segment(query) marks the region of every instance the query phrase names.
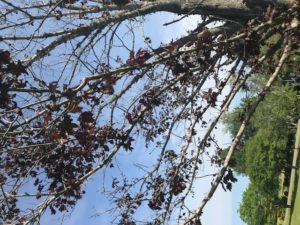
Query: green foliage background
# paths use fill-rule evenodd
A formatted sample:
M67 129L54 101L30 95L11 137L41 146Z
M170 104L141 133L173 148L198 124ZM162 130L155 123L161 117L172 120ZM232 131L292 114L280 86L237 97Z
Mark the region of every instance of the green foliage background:
M299 118L300 106L296 90L290 86L282 83L284 82L278 82L267 96L263 104L260 104L249 123L246 131L240 143L240 148L234 153L231 165L237 173L245 175L249 177L250 182L249 186L243 195L243 199L239 211L242 220L249 225L270 225L276 224L276 207L284 202L278 195L279 189L279 177L280 173L289 172L290 159L292 154L291 150L294 142L295 128L295 119ZM242 99L241 105L225 116L223 121L228 131L234 136L239 128L241 119L247 114L247 110L253 101L255 101L255 94L251 94L249 97ZM222 159L226 156L227 150L223 150L220 155Z

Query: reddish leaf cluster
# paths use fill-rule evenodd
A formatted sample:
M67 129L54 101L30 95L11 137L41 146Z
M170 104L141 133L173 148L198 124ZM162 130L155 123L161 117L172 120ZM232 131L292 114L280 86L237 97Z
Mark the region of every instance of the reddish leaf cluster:
M210 32L207 30L206 30L198 34L198 47L200 48L204 47L205 42L206 43L208 43L212 40L212 36L211 32Z
M202 97L206 100L208 104L210 104L212 107L216 107L217 96L220 94L217 92L212 91L212 90L210 87L207 92L205 91L203 91Z
M132 66L137 65L135 66L141 65L145 64L144 63L150 56L149 52L147 50L140 48L136 53L136 55L134 55L134 51L130 51L129 57L126 62L127 64Z
M232 189L232 184L238 181L237 180L236 178L235 178L231 169L228 169L226 175L224 176L222 181L221 184L224 190L226 191L227 188L227 190L231 191ZM225 187L224 186L225 183ZM224 188L226 187L226 189Z
M73 4L79 1L80 0L63 0L59 2L61 4L59 5L68 4Z
M16 76L18 76L22 74L23 73L28 74L25 67L22 65L21 61L16 62L18 63L13 62L11 58L10 53L9 51L0 50L0 71L6 73L10 73Z
M227 53L228 57L232 58L236 58L237 56L246 60L253 65L257 59L259 55L260 51L260 45L256 43L261 43L261 38L256 32L252 31L250 32L246 29L241 31L241 33L246 32L247 36L242 40L236 42L232 42L230 45Z
M16 215L18 215L20 211L18 207L17 206L17 200L16 198L11 196L7 196L6 198L6 202L0 203L0 221L12 221ZM16 194L15 192L11 194Z
M15 94L10 95L8 90L12 87L21 87L26 85L26 82L21 81L23 80L18 80L18 77L23 73L27 74L27 72L25 68L21 63L19 60L17 63L13 62L9 51L0 50L0 108L15 108L17 107L17 103L12 100L15 96Z
M122 217L121 221L117 224L119 225L136 225L136 223L129 218L126 214L123 214Z
M50 207L52 215L56 213L56 210L63 211L68 210L69 207L74 206L77 200L81 198L84 193L80 179L86 174L92 170L96 160L104 160L110 150L110 146L114 145L118 145L122 147L127 151L132 149L132 143L133 139L125 132L120 129L115 129L110 126L104 126L99 128L95 127L92 112L86 111L80 114L78 120L79 124L74 122L71 116L66 114L57 125L42 131L30 133L30 142L26 137L17 141L7 142L5 148L10 147L18 148L24 144L29 145L36 145L36 147L26 148L21 151L8 151L0 160L3 162L0 167L1 174L6 174L6 176L2 175L0 181L3 186L8 180L29 177L34 178L33 184L36 188L36 199L41 198L43 193L55 195L63 191L63 195L56 199ZM14 197L9 209L3 205L2 214L10 217L3 218L6 222L11 218L17 219L19 210L16 206ZM45 116L44 123L51 120L51 115L50 113ZM48 147L42 144L51 142L55 143ZM6 212L10 209L10 213Z
M10 52L8 51L0 50L0 66L3 67L1 66L9 64L11 60L10 56Z
M165 200L165 194L163 189L164 183L164 179L160 176L159 176L155 179L154 183L153 192L151 200L148 203L149 208L150 208L153 210L160 210Z
M109 76L111 77L106 78L103 83L103 84L100 89L100 92L104 94L112 95L114 92L113 84L114 86L117 80L117 78L113 76Z
M181 75L182 77L180 80L180 84L183 85L191 85L195 84L199 81L199 77L195 76L193 75L195 75L193 71L196 67L200 67L205 68L210 63L211 59L211 49L207 48L203 48L203 50L199 49L197 54L195 53L189 54L191 53L183 54L181 55L176 57L172 55L174 53L170 53L170 57L168 59L166 63L170 68L174 76L178 76Z
M136 212L137 208L142 204L142 201L143 195L139 193L134 197L131 197L129 193L126 193L120 200L119 198L118 204L119 208L124 208L124 213L122 213L120 222L117 224L122 225L135 225L136 223L131 219L132 215Z
M123 6L131 2L128 0L112 0L112 2L118 6Z
M180 174L176 166L175 167L174 165L169 174L170 186L170 190L171 194L174 194L175 196L183 192L186 188L186 182Z
M149 113L146 115L150 116L150 110L155 106L159 105L160 103L158 99L154 97L155 92L150 90L143 94L141 98L139 100L138 104L134 106L132 112L125 115L125 118L128 120L129 124L133 124L144 111L145 110L147 110ZM144 120L143 121L144 123L148 123Z
M113 75L107 75L99 81L89 84L90 88L93 91L88 94L90 95L94 94L97 92L104 93L102 94L112 95L114 92L114 86L116 83L118 79L119 78ZM102 73L109 73L109 72L111 69L111 67L103 63L104 64L99 65L97 71L97 72ZM86 92L85 96L88 95ZM96 100L95 98L94 100Z

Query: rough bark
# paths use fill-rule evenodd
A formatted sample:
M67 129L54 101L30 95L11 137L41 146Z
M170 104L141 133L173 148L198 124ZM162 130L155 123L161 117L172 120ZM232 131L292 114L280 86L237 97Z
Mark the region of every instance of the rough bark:
M230 0L226 1L220 0L204 0L200 1L194 0L163 0L155 2L157 5L157 11L166 11L181 14L198 14L206 16L210 16L210 15L242 22L250 19L254 18L263 14L265 8L269 5L275 5L288 8L293 6L294 1L290 0L268 1L258 1Z

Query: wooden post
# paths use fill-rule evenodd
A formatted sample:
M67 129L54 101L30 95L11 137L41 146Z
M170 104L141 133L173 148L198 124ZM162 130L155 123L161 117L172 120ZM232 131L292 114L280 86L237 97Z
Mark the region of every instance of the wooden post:
M290 225L291 215L292 203L295 185L296 170L297 166L297 162L300 145L300 120L299 118L297 128L295 146L293 155L293 159L291 173L289 188L287 204L288 208L286 208L285 214L284 221L283 225ZM299 186L298 188L300 188Z

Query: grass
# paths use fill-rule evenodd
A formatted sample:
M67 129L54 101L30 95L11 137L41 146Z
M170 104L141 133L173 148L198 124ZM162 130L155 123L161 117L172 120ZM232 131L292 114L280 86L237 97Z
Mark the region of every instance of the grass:
M300 225L300 178L299 180L300 169L298 169L298 179L297 186L296 190L295 195L294 205L292 213L291 221L290 225Z

